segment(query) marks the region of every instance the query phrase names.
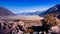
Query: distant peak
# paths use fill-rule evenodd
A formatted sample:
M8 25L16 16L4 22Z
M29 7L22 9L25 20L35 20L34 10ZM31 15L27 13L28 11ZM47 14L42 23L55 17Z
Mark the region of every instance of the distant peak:
M4 8L5 7L1 7L0 5L0 8Z
M56 4L56 5L60 5L60 4Z
M59 7L60 5L60 4L57 4L54 6Z

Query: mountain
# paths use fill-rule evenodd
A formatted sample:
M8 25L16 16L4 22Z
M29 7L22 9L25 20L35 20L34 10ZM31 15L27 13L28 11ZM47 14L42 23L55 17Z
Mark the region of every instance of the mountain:
M33 12L25 12L17 14L18 15L33 15L35 13Z
M50 8L44 12L39 15L39 16L43 16L47 14L56 14L54 15L60 14L60 4L56 4L56 5Z
M42 13L41 11L36 11L34 12L25 12L17 14L18 15L38 15Z
M16 15L13 13L9 10L3 7L0 7L0 16L12 15Z
M35 11L34 14L37 15L41 14L41 13L45 11Z

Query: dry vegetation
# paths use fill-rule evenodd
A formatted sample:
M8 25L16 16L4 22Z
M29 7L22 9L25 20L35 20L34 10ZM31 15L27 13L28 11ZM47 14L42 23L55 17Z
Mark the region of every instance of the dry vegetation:
M56 21L55 16L54 14L47 14L47 16L46 14L44 19L46 23L47 24L48 24L52 26L57 25Z
M26 27L37 26L42 26L42 24L40 20L24 20L24 22Z

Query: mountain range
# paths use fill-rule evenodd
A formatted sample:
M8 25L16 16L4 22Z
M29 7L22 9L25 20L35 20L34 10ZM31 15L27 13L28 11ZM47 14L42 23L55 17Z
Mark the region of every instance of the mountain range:
M45 11L41 11L29 12L20 13L17 15L34 15L45 16L47 14L53 14L57 15L60 14L60 4L57 4L53 6Z
M16 14L13 13L9 10L3 7L0 7L0 16L5 15L5 16L8 15L36 15L43 16L47 14L56 14L54 15L60 14L60 4L56 4L56 5L52 7L45 11L39 11L31 12L27 12Z
M44 11L37 11L33 12L27 12L19 13L16 15L39 15Z

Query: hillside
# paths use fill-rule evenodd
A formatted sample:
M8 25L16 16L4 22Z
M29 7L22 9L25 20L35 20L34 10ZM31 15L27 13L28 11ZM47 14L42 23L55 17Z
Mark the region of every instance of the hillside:
M39 15L40 16L45 16L47 14L53 14L57 15L60 14L60 4L56 4L56 5L50 8L44 12Z
M13 13L9 10L3 7L0 7L0 16L12 15L16 15Z

